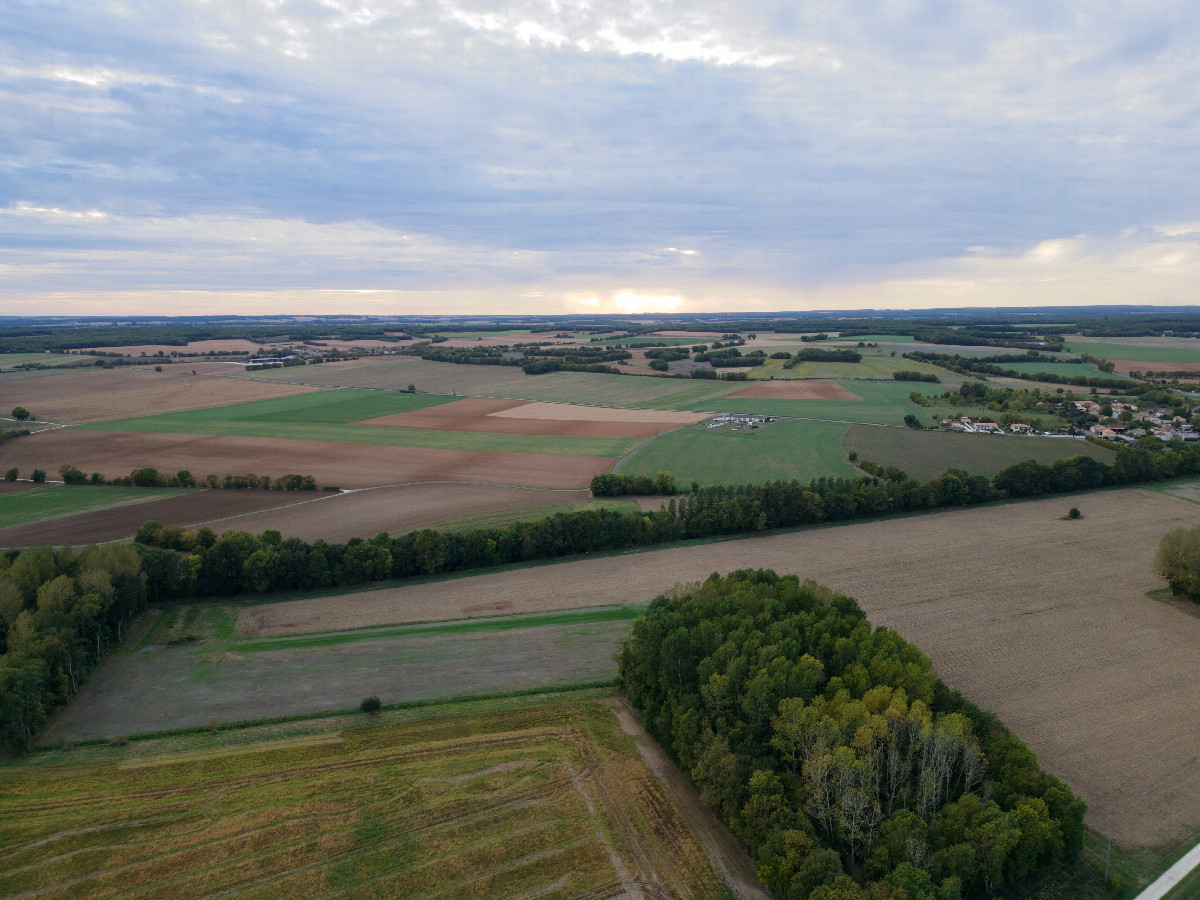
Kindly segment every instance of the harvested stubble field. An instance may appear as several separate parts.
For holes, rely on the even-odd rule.
[[[223,735],[212,735],[210,750],[115,761],[8,769],[0,805],[4,871],[0,876],[0,892],[8,896],[71,897],[147,896],[203,897],[235,892],[244,897],[531,897],[684,896],[701,900],[725,895],[696,835],[643,762],[610,708],[595,701],[549,704],[508,711],[434,718],[397,725],[362,727],[260,744],[223,745]]]
[[[37,467],[53,473],[66,463],[88,472],[98,471],[108,477],[126,476],[136,468],[151,466],[169,474],[185,468],[196,476],[252,473],[276,478],[287,473],[313,474],[319,484],[355,488],[425,481],[478,482],[536,487],[575,488],[585,487],[593,476],[608,471],[615,457],[469,451],[248,437],[116,432],[57,429],[18,439],[5,445],[5,462],[25,470]]]
[[[667,430],[698,421],[704,417],[701,413],[622,409],[486,398],[469,398],[427,409],[390,415],[362,421],[354,424],[401,428],[422,428],[446,431],[585,437],[649,437],[661,430]]]
[[[306,635],[245,639],[232,636],[237,606],[230,602],[168,606],[135,650],[114,655],[81,691],[79,697],[45,729],[42,740],[53,743],[68,735],[84,739],[205,725],[212,716],[223,722],[354,708],[365,695],[378,695],[386,704],[539,689],[566,684],[597,684],[611,681],[617,673],[612,656],[637,610],[617,607],[546,614],[534,617],[506,616],[507,601],[478,596],[470,605],[474,615],[497,618]]]
[[[462,365],[426,361],[415,357],[391,357],[384,359],[351,361],[243,374],[238,377],[273,382],[287,382],[317,386],[401,390],[413,383],[422,392],[544,401],[655,409],[677,409],[723,395],[737,389],[737,383],[683,380],[644,376],[628,376],[564,372],[527,376],[517,367]]]
[[[152,366],[135,366],[110,369],[86,368],[57,372],[32,379],[24,373],[0,374],[0,393],[35,413],[39,419],[64,424],[81,424],[115,419],[135,412],[164,413],[231,405],[244,402],[313,393],[313,387],[212,377],[235,369],[227,364],[199,363],[163,366],[163,372],[155,372]]]
[[[160,351],[167,357],[173,352],[188,353],[212,353],[221,354],[235,352],[257,353],[263,345],[244,339],[235,338],[198,341],[189,342],[185,345],[151,344],[137,344],[120,346],[88,348],[94,351],[123,354],[136,357],[143,356],[156,356]]]
[[[1111,465],[1116,457],[1115,452],[1082,440],[1012,435],[991,435],[878,427],[857,425],[846,430],[842,443],[843,450],[857,452],[859,458],[886,466],[895,465],[905,470],[910,476],[924,480],[939,476],[953,466],[973,474],[991,475],[1003,468],[1031,459],[1046,465],[1071,456],[1086,456]]]
[[[261,634],[323,630],[460,616],[480,595],[511,603],[514,613],[619,603],[643,603],[676,584],[743,567],[765,567],[810,578],[857,598],[874,623],[894,628],[929,654],[946,682],[995,713],[1034,749],[1043,765],[1066,780],[1089,803],[1088,824],[1127,847],[1158,847],[1200,831],[1200,760],[1195,753],[1195,735],[1200,732],[1200,620],[1146,596],[1163,585],[1154,571],[1153,553],[1164,532],[1197,524],[1196,505],[1165,494],[1133,488],[1087,495],[957,511],[572,562],[327,599],[317,598],[244,610],[239,627]],[[1083,510],[1083,519],[1071,521],[1063,517],[1071,504]]]
[[[316,499],[329,499],[339,495],[293,492],[245,490],[160,491],[156,489],[99,487],[55,486],[62,492],[89,491],[113,491],[115,496],[126,491],[136,498],[133,504],[69,515],[60,514],[55,518],[28,524],[0,528],[0,547],[25,547],[74,545],[131,539],[144,521],[152,519],[167,524],[194,527],[207,524],[218,533],[229,530],[247,530],[242,522],[250,521],[260,525],[258,532],[291,521],[291,516],[305,522],[305,516],[298,513]],[[145,496],[145,502],[137,502],[136,496]]]

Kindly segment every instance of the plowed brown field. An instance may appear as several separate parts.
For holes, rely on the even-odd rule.
[[[422,481],[455,481],[556,488],[584,488],[593,476],[608,471],[614,459],[607,457],[539,455],[535,454],[439,450],[246,437],[124,433],[59,429],[28,436],[5,445],[5,464],[25,470],[36,466],[52,473],[68,463],[88,473],[98,471],[110,478],[128,475],[133,469],[150,466],[169,473],[185,468],[196,476],[252,473],[276,478],[287,473],[312,474],[320,485],[333,484],[347,489]]]
[[[1200,620],[1145,595],[1163,584],[1154,573],[1153,556],[1160,537],[1172,528],[1197,524],[1197,506],[1185,500],[1136,488],[1090,495],[928,515],[552,565],[349,596],[310,599],[243,610],[238,626],[247,634],[305,632],[464,616],[480,596],[511,604],[513,613],[645,601],[676,584],[743,567],[767,567],[813,579],[857,598],[874,623],[894,628],[927,652],[946,682],[995,713],[1036,751],[1042,764],[1072,785],[1089,804],[1088,823],[1127,847],[1158,846],[1200,829],[1200,759],[1195,750],[1200,719]],[[1084,512],[1080,521],[1062,519],[1065,507],[1074,504]]]
[[[764,399],[829,399],[857,401],[863,399],[834,381],[820,380],[803,380],[771,381],[760,381],[728,395],[728,399],[741,398]]]
[[[260,514],[269,521],[283,521],[290,507],[333,495],[274,491],[208,490],[202,492],[49,520],[26,525],[0,529],[0,547],[22,547],[74,545],[105,542],[132,538],[141,524],[148,520],[183,526],[209,524],[218,534],[230,530],[247,530],[239,517],[269,509],[276,512]],[[256,531],[279,526],[268,524]]]
[[[155,372],[152,366],[122,367],[111,369],[84,368],[50,376],[9,382],[7,376],[0,376],[0,388],[5,396],[31,410],[39,419],[64,424],[83,424],[137,415],[173,412],[309,393],[318,389],[310,386],[254,381],[245,379],[208,377],[215,374],[241,371],[240,367],[217,363],[164,365],[162,372]],[[193,368],[200,374],[191,375]]]
[[[705,414],[579,406],[570,404],[516,401],[503,399],[467,398],[449,404],[367,420],[354,424],[387,427],[419,428],[448,431],[586,437],[649,437],[659,432],[703,419]]]

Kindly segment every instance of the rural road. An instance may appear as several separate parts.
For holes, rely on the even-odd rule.
[[[1200,865],[1200,843],[1189,851],[1155,881],[1140,893],[1134,900],[1161,900],[1181,881],[1194,869]]]

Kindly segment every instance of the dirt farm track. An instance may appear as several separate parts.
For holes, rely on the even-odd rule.
[[[467,616],[487,598],[487,615],[646,601],[676,584],[743,567],[768,567],[815,580],[857,598],[874,623],[894,628],[925,650],[946,682],[995,713],[1034,749],[1044,766],[1065,779],[1089,804],[1088,823],[1127,847],[1162,845],[1200,831],[1200,760],[1195,751],[1200,730],[1200,617],[1146,595],[1163,585],[1153,571],[1153,552],[1165,531],[1200,521],[1200,506],[1183,499],[1136,488],[1081,496],[927,515],[543,566],[379,591],[247,608],[240,613],[239,630],[248,635],[308,632]],[[1072,503],[1084,512],[1080,521],[1061,518]]]

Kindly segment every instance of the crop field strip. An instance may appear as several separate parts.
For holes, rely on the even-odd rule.
[[[1067,781],[1089,804],[1088,824],[1130,848],[1154,847],[1200,831],[1200,762],[1194,755],[1194,736],[1200,729],[1200,710],[1194,702],[1194,684],[1200,680],[1200,620],[1146,596],[1161,585],[1152,560],[1160,536],[1175,527],[1195,525],[1194,504],[1168,495],[1133,488],[1113,491],[697,545],[541,566],[324,600],[319,598],[250,609],[259,633],[323,630],[460,616],[478,595],[510,602],[513,613],[646,601],[676,584],[743,567],[766,567],[812,579],[857,598],[872,621],[896,629],[930,655],[939,674],[973,701],[992,710],[1034,749],[1044,766]],[[1070,504],[1084,511],[1081,520],[1065,520]]]
[[[851,380],[836,382],[848,391],[862,399],[855,401],[836,399],[793,399],[751,398],[727,396],[707,404],[707,408],[726,412],[810,418],[841,422],[873,424],[902,424],[904,415],[911,412],[919,413],[922,409],[909,401],[909,394],[923,386],[915,383],[890,381]],[[689,407],[698,410],[704,407],[700,404],[694,404]]]
[[[1071,352],[1079,354],[1085,353],[1108,360],[1125,360],[1159,364],[1156,368],[1169,368],[1163,363],[1200,363],[1200,340],[1181,338],[1156,338],[1102,339],[1067,337],[1067,347]]]
[[[49,742],[68,736],[87,739],[202,724],[212,716],[223,722],[351,708],[366,694],[378,695],[386,704],[610,682],[617,672],[612,655],[639,609],[628,605],[514,616],[509,599],[477,596],[462,621],[275,636],[259,634],[250,616],[234,631],[232,616],[254,610],[241,603],[209,602],[167,605],[132,651],[115,654],[81,691],[79,698],[44,732]]]
[[[35,523],[54,518],[153,502],[195,492],[181,489],[154,489],[108,486],[69,486],[57,483],[43,483],[21,491],[0,494],[0,530]]]
[[[972,474],[992,475],[1001,469],[1031,459],[1046,465],[1071,456],[1084,455],[1111,465],[1115,457],[1115,452],[1088,442],[1067,439],[1008,435],[988,435],[935,431],[922,431],[855,425],[846,429],[841,445],[844,451],[855,451],[861,460],[869,460],[884,466],[896,465],[906,471],[911,477],[926,480],[942,475],[948,468],[961,468]]]
[[[217,408],[115,420],[85,425],[80,429],[155,434],[195,434],[446,450],[523,453],[570,456],[620,456],[636,443],[631,438],[582,437],[433,430],[429,428],[374,427],[357,423],[449,403],[451,398],[418,394],[354,390],[336,390]]]
[[[363,896],[611,896],[642,887],[648,892],[715,898],[723,891],[696,840],[619,729],[612,711],[597,703],[574,703],[344,731],[333,738],[236,747],[232,752],[141,760],[130,766],[102,763],[7,770],[0,806],[0,894],[46,897],[202,897],[233,890],[246,897]]]

